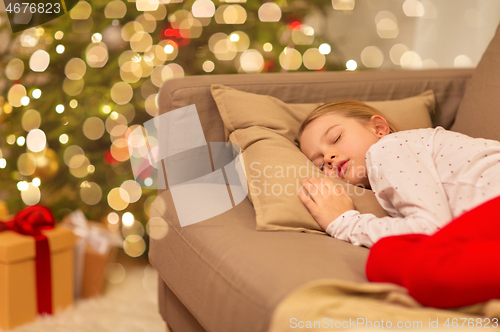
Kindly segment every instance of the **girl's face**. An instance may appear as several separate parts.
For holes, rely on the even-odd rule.
[[[367,177],[365,156],[368,149],[382,137],[390,133],[390,128],[387,122],[383,117],[376,115],[372,116],[369,123],[365,124],[356,119],[348,118],[334,114],[325,114],[313,120],[305,127],[300,140],[301,151],[317,166],[328,176],[333,177],[354,185],[370,188],[369,182]]]

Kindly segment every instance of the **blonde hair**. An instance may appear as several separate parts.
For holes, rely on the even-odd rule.
[[[301,123],[299,128],[298,137],[299,141],[304,130],[307,125],[318,117],[328,114],[336,114],[348,118],[353,118],[358,120],[367,124],[373,115],[379,115],[385,119],[389,125],[391,134],[392,133],[399,131],[398,127],[393,121],[376,109],[362,102],[354,100],[344,100],[340,101],[332,102],[321,105],[315,109],[309,114],[306,117]]]

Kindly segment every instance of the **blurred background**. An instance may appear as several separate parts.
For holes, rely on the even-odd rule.
[[[126,140],[130,132],[158,113],[157,94],[164,81],[188,75],[239,74],[268,72],[390,70],[456,67],[475,67],[500,20],[500,2],[492,0],[277,0],[273,1],[251,0],[181,0],[79,1],[69,13],[53,21],[15,34],[11,32],[4,8],[0,8],[0,207],[0,220],[5,220],[29,205],[41,204],[49,207],[59,221],[75,210],[81,210],[86,218],[121,236],[125,255],[146,258],[149,232],[149,209],[156,196],[156,189],[141,188],[134,180]],[[152,183],[145,177],[144,183]]]

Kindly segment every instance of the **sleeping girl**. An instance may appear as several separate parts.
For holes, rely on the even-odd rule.
[[[325,104],[317,108],[302,121],[299,133],[301,151],[328,176],[358,186],[371,189],[380,204],[390,216],[379,218],[371,214],[361,214],[355,210],[352,200],[341,186],[335,186],[330,179],[307,178],[301,182],[307,193],[299,189],[298,196],[321,227],[331,236],[360,246],[373,247],[366,267],[369,280],[392,282],[402,285],[415,293],[415,287],[409,285],[417,278],[428,278],[429,269],[423,265],[436,263],[443,275],[436,283],[449,283],[449,277],[458,279],[471,275],[470,270],[484,271],[486,262],[490,259],[486,273],[493,275],[483,281],[483,291],[473,289],[473,298],[458,299],[457,295],[441,299],[432,294],[424,295],[420,302],[429,305],[445,307],[465,305],[492,298],[492,291],[496,298],[500,298],[500,264],[491,262],[494,254],[495,262],[500,254],[500,219],[498,215],[500,197],[500,142],[486,139],[474,138],[439,127],[401,131],[377,110],[361,102],[349,100]],[[491,245],[491,241],[496,241],[496,247],[477,247],[464,249],[467,242],[480,240]],[[410,256],[413,261],[423,261],[403,268]],[[450,254],[449,249],[455,257],[450,261],[443,258]],[[456,239],[455,244],[447,243],[451,238]],[[457,258],[457,252],[463,252],[463,257]],[[483,252],[494,248],[494,253]],[[439,250],[444,250],[440,257]]]

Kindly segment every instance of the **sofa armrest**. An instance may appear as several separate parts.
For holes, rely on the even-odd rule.
[[[276,73],[237,75],[215,75],[191,76],[169,80],[164,83],[160,90],[159,101],[159,110],[160,114],[192,104],[196,105],[207,142],[225,141],[223,122],[210,92],[210,84],[223,84],[247,92],[270,95],[289,103],[309,103],[326,102],[345,99],[353,99],[363,101],[388,100],[400,99],[416,95],[428,89],[432,89],[436,95],[437,107],[436,113],[432,117],[433,125],[449,129],[452,125],[466,86],[474,69],[440,69],[412,71],[407,70],[391,71],[327,72]]]

